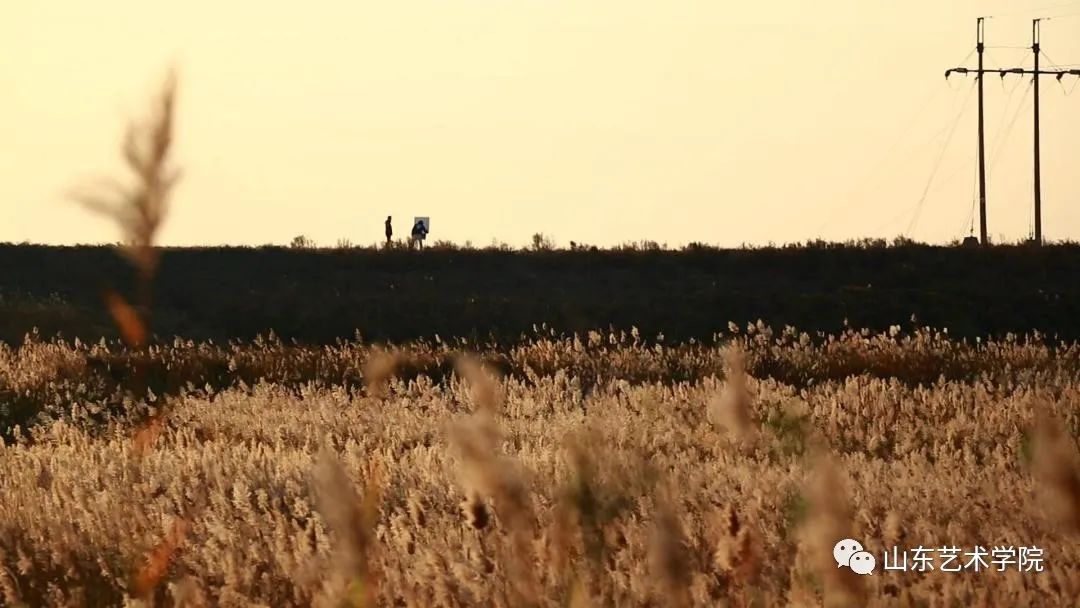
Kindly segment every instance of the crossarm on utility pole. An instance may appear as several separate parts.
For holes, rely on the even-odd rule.
[[[957,67],[945,71],[945,77],[948,78],[953,74],[998,74],[1002,76],[1013,75],[1031,75],[1038,74],[1042,76],[1052,75],[1060,79],[1066,76],[1080,76],[1080,69],[1060,70],[1038,70],[1018,68],[1004,69],[985,69],[981,70],[974,68]]]

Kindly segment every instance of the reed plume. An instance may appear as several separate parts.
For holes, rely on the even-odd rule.
[[[1036,477],[1040,484],[1045,499],[1044,503],[1051,516],[1065,532],[1080,533],[1080,461],[1078,457],[1076,444],[1065,430],[1065,424],[1061,419],[1053,415],[1045,405],[1035,407],[1035,428],[1033,440],[1033,463]]]
[[[152,302],[152,281],[161,256],[155,242],[168,212],[170,196],[181,175],[180,170],[173,166],[170,154],[173,142],[177,84],[175,72],[170,70],[164,81],[148,117],[128,125],[121,147],[123,159],[131,175],[128,179],[100,178],[94,186],[79,189],[70,196],[91,211],[104,215],[117,223],[122,233],[121,251],[131,262],[136,270],[138,290],[137,301],[138,313],[133,315],[133,309],[118,293],[107,291],[106,303],[124,338],[129,344],[139,347],[144,344],[150,324],[149,319]]]
[[[742,350],[735,346],[727,348],[724,354],[726,370],[725,385],[720,395],[711,399],[708,406],[708,418],[710,422],[726,431],[731,438],[745,446],[752,446],[757,438],[757,430],[752,405],[752,399],[749,389],[746,368],[746,357]]]
[[[319,455],[313,476],[315,495],[319,511],[335,535],[336,547],[334,561],[339,589],[332,590],[342,594],[346,605],[358,608],[375,607],[378,591],[378,578],[373,557],[375,546],[374,530],[381,500],[381,486],[378,469],[373,470],[362,498],[358,495],[353,484],[336,456],[326,448]]]

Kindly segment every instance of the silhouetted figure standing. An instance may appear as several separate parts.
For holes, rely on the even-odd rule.
[[[411,240],[419,249],[423,249],[423,242],[427,233],[427,229],[423,221],[417,220],[411,230]]]
[[[391,245],[393,232],[392,225],[392,216],[387,216],[385,223],[385,234],[388,248]]]

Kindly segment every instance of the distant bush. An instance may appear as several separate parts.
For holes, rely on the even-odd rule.
[[[698,242],[691,242],[683,247],[683,251],[690,252],[697,252],[716,251],[719,249],[715,246]]]
[[[428,248],[430,249],[444,251],[455,251],[461,248],[455,243],[451,241],[447,240],[435,240]]]
[[[555,245],[550,237],[542,233],[535,233],[532,237],[532,249],[535,251],[549,251],[554,249]]]
[[[619,251],[640,252],[655,252],[667,249],[666,245],[661,245],[655,241],[649,240],[641,240],[639,241],[635,241],[625,242],[617,247],[615,248]]]
[[[294,249],[311,249],[315,247],[314,241],[303,235],[295,236],[290,243],[290,247]]]

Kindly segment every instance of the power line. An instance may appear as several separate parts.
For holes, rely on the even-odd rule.
[[[1005,124],[1004,119],[1008,112],[1003,112],[1002,119],[1002,123],[999,127],[994,141],[991,146],[990,161],[988,167],[992,180],[994,170],[1000,157],[1001,150],[1009,135],[1015,125],[1026,100],[1033,87],[1033,83],[1029,83],[1005,130],[1001,131],[1001,126]]]
[[[1009,97],[1006,102],[1007,105],[1010,99],[1011,101],[1012,94],[1023,85],[1021,82],[1017,82],[1011,89],[1006,89],[1005,84],[1005,72],[999,72],[1001,86],[1003,91],[1008,91]],[[1023,58],[1020,64],[1022,68],[1026,67],[1027,63],[1027,57]]]
[[[866,175],[870,176],[878,175],[878,179],[866,180],[850,190],[849,194],[840,200],[851,199],[848,203],[837,209],[826,218],[818,228],[816,232],[821,232],[826,226],[858,204],[864,202],[864,197],[877,191],[884,183],[884,178],[879,171],[890,161],[904,139],[911,131],[911,127],[918,118],[925,115],[925,111],[940,95],[944,89],[939,86],[933,86],[929,94],[904,121],[900,122],[901,128],[885,153]],[[928,139],[917,145],[904,157],[892,165],[895,168],[905,166],[926,148],[933,143],[951,127],[947,122]]]
[[[968,234],[973,237],[974,233],[974,216],[976,207],[978,200],[978,172],[973,170],[973,178],[972,201],[969,213],[965,219],[961,228],[960,232],[962,235],[964,226],[968,226],[969,230]]]
[[[870,176],[875,175],[889,161],[901,142],[910,132],[915,120],[924,115],[925,111],[930,105],[943,91],[942,87],[933,86],[923,102],[916,106],[916,110],[900,123],[903,127],[898,132],[886,152],[874,166],[872,170],[864,174]],[[819,233],[838,217],[864,201],[865,196],[875,192],[884,185],[884,176],[874,180],[866,180],[850,190],[848,195],[839,200],[850,199],[847,203],[830,213],[817,229]],[[904,167],[908,164],[927,147],[937,141],[940,136],[949,130],[951,124],[947,122],[928,139],[914,148],[901,160],[892,166],[895,168]],[[959,63],[964,63],[974,54],[975,50],[971,49]],[[954,92],[960,89],[955,88],[947,81],[947,88]]]
[[[1077,68],[1080,68],[1080,63],[1076,64],[1058,64],[1043,51],[1039,51],[1045,59],[1056,69],[1060,70],[1071,71]],[[1058,76],[1057,80],[1063,91],[1066,96],[1070,96],[1080,84],[1080,78],[1077,79],[1070,88],[1066,89],[1062,78]]]
[[[920,213],[934,179],[940,168],[946,152],[959,124],[962,115],[971,96],[970,90],[961,109],[954,119],[945,142],[941,149],[935,162],[922,194],[916,205],[916,209],[911,221],[904,233],[906,235],[910,233]]]
[[[1052,66],[1056,68],[1061,67],[1045,52],[1040,49],[1039,51],[1040,55],[1046,59]]]

